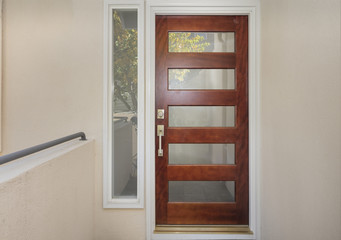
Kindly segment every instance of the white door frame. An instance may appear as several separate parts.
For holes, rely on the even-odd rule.
[[[198,0],[194,1],[189,0],[181,1],[150,1],[146,0],[146,91],[146,150],[146,227],[147,240],[156,239],[172,240],[173,239],[260,239],[260,230],[259,211],[260,207],[259,194],[259,178],[260,130],[259,112],[260,104],[259,63],[259,54],[260,50],[259,43],[259,0],[226,0],[222,1],[218,0],[202,1]],[[249,155],[249,167],[250,171],[249,175],[250,217],[249,226],[253,234],[201,234],[155,233],[155,159],[155,89],[155,15],[197,15],[249,15]]]

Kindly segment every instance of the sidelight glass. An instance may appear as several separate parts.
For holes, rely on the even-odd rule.
[[[168,32],[168,48],[169,52],[235,52],[235,36],[234,32]]]
[[[169,106],[169,127],[233,127],[235,124],[235,106]]]
[[[137,198],[137,122],[138,108],[137,104],[138,94],[138,52],[137,9],[119,9],[113,11],[113,64],[112,68],[113,72],[112,93],[113,106],[112,111],[112,141],[113,145],[112,150],[112,198]]]
[[[235,164],[235,144],[203,144],[168,144],[169,160],[169,164],[180,165],[206,165],[217,164],[222,165],[231,164]]]
[[[203,89],[203,90],[226,89],[235,89],[235,75],[234,69],[168,69],[168,87],[171,91],[172,89],[179,90],[198,90]]]
[[[235,202],[235,181],[169,181],[169,202]]]

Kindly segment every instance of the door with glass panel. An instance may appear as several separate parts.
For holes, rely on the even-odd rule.
[[[155,127],[156,135],[155,171],[156,175],[156,225],[248,225],[249,212],[248,127],[248,16],[156,16],[156,81],[155,85],[156,105]]]

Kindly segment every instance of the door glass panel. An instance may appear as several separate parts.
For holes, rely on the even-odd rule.
[[[137,66],[138,61],[137,40],[138,35],[137,28],[137,10],[133,9],[118,9],[113,11],[113,86],[112,97],[113,101],[112,108],[112,140],[113,144],[112,151],[112,198],[137,198],[137,116],[138,110],[137,101],[138,97],[137,90],[138,81]]]
[[[169,52],[235,52],[235,39],[234,32],[168,32],[168,41],[169,43],[168,48]]]
[[[199,165],[222,164],[235,164],[235,144],[169,144],[168,150],[169,154],[169,164],[179,165],[190,164],[188,165],[195,164]]]
[[[169,127],[233,127],[235,124],[235,106],[169,106]]]
[[[169,89],[184,89],[188,90],[205,89],[235,89],[235,82],[234,69],[169,69],[168,74],[168,79]]]
[[[235,181],[169,181],[169,202],[235,202]]]

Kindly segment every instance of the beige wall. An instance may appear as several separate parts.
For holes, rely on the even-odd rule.
[[[3,11],[3,104],[3,153],[7,153],[37,144],[79,131],[84,131],[88,137],[96,139],[96,163],[95,168],[96,178],[95,200],[96,240],[114,239],[144,239],[145,233],[145,210],[102,210],[102,114],[103,62],[103,0],[4,0]],[[132,225],[136,231],[131,231]]]
[[[5,0],[3,6],[3,149],[6,153],[83,130],[91,137],[99,138],[101,127],[102,101],[102,28],[102,0]]]
[[[5,174],[9,174],[12,170],[7,168],[5,173],[2,170],[11,166],[4,166],[0,167],[1,176],[0,191],[0,239],[5,240],[47,240],[58,240],[62,239],[69,240],[94,240],[94,170],[94,141],[87,142],[77,142],[70,144],[63,148],[61,146],[57,152],[53,148],[42,153],[38,153],[33,161],[46,161],[38,166],[30,170],[26,170],[22,174],[3,180]],[[18,167],[23,165],[27,162],[33,162],[31,157],[26,157],[26,159],[19,160]]]
[[[339,239],[341,235],[340,229],[341,209],[340,189],[341,129],[340,36],[340,0],[319,1],[297,0],[261,0],[261,7],[261,55],[261,116],[262,120],[261,191],[262,206],[261,217],[263,240],[282,239]],[[6,153],[82,130],[96,140],[95,191],[95,240],[145,239],[145,210],[103,210],[102,205],[102,112],[103,40],[103,0],[4,0],[3,79],[3,148]]]
[[[262,204],[261,219],[263,240],[289,240],[307,239],[311,240],[328,239],[332,240],[341,239],[341,112],[340,38],[340,0],[319,1],[301,0],[262,0],[261,35],[261,50],[262,120],[262,143],[261,194]]]

